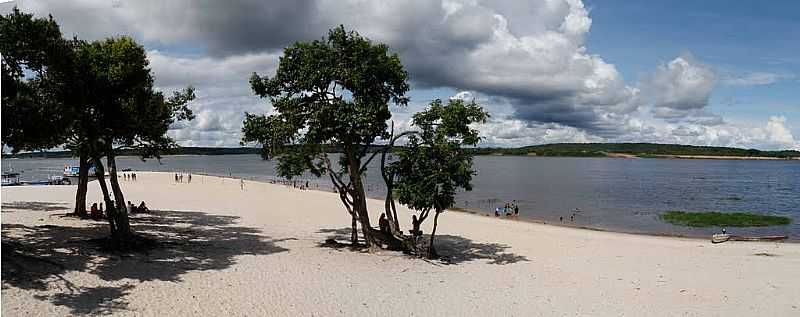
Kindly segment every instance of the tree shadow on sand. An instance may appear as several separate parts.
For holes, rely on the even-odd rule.
[[[480,243],[460,236],[450,235],[437,235],[434,242],[437,253],[442,264],[459,264],[472,261],[481,260],[487,261],[488,264],[505,265],[519,262],[530,261],[527,257],[513,253],[507,252],[510,246],[497,243]],[[340,250],[346,247],[350,247],[350,243],[341,243],[337,241],[350,241],[351,228],[340,228],[338,229],[321,229],[317,233],[328,234],[324,243],[319,244],[320,247],[330,248]],[[423,235],[422,239],[424,240],[426,245],[430,238],[430,235]]]
[[[182,274],[193,271],[223,270],[235,264],[237,256],[250,255],[266,255],[289,250],[276,245],[280,241],[261,235],[261,229],[236,226],[238,217],[214,215],[201,212],[185,211],[154,211],[149,214],[139,214],[131,216],[131,227],[137,234],[156,240],[156,245],[148,250],[122,253],[111,253],[104,251],[98,242],[108,235],[108,225],[101,221],[91,222],[89,226],[77,227],[44,225],[40,226],[27,226],[16,224],[2,224],[2,279],[3,289],[10,286],[41,291],[46,295],[35,295],[39,300],[50,300],[53,304],[69,307],[74,315],[108,313],[128,308],[124,297],[141,281],[165,281],[180,282]],[[64,275],[74,271],[90,273],[106,283],[98,287],[79,287],[70,282]]]
[[[68,204],[66,203],[42,202],[32,201],[17,201],[13,202],[2,202],[2,212],[25,211],[57,211],[68,210]]]

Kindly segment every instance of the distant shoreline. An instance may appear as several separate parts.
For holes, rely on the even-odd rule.
[[[606,157],[631,159],[636,158],[706,159],[741,160],[800,160],[800,150],[787,150],[765,151],[754,149],[749,149],[726,147],[698,146],[673,144],[639,143],[557,143],[553,144],[536,145],[511,148],[486,147],[466,148],[467,152],[477,156],[524,156],[547,157]],[[181,147],[166,152],[163,156],[188,155],[216,155],[261,154],[262,150],[257,147]],[[74,157],[70,151],[53,151],[49,152],[31,152],[12,154],[3,154],[2,158],[69,158]],[[137,156],[135,151],[129,150],[121,150],[117,156]],[[368,149],[369,153],[384,149],[381,145],[372,145]],[[331,153],[340,153],[339,149],[334,146],[328,146],[327,151]],[[401,150],[402,146],[394,149]]]
[[[542,156],[530,154],[520,155],[514,154],[492,153],[490,154],[478,154],[475,156],[499,156],[522,157],[536,157],[559,158],[609,158],[632,159],[679,159],[708,160],[758,160],[781,161],[800,161],[800,157],[781,157],[759,156],[737,156],[705,155],[664,155],[666,154],[652,155],[648,154],[639,156],[638,155],[623,153],[608,153],[602,156],[574,156],[564,155],[560,156],[556,155],[550,156]]]
[[[698,159],[721,160],[790,160],[800,160],[800,157],[766,157],[756,156],[752,157],[742,156],[724,156],[702,155],[657,155],[656,154],[657,158],[672,159]]]
[[[556,222],[533,218],[522,218],[518,216],[493,216],[492,214],[481,211],[458,207],[453,207],[446,210],[450,211],[491,218],[496,218],[499,220],[512,221],[537,224],[582,230],[586,230],[640,236],[647,236],[673,238],[686,239],[705,241],[709,241],[711,236],[681,234],[677,233],[657,233],[639,232],[631,231],[619,228],[601,228],[584,225],[573,225],[563,222]],[[783,243],[800,243],[798,237],[789,236]]]
[[[511,221],[536,224],[581,230],[586,230],[619,234],[673,238],[706,241],[710,241],[710,236],[681,234],[677,233],[665,233],[639,232],[627,230],[620,228],[603,228],[593,227],[586,225],[572,225],[568,223],[548,221],[541,219],[527,217],[511,216],[493,216],[490,212],[460,207],[452,207],[445,210],[482,217],[495,218],[499,220]],[[213,177],[225,179],[243,179],[240,177],[219,175],[204,173],[195,173],[195,175],[199,175],[207,177]],[[270,185],[284,186],[290,189],[292,186],[260,180],[256,180],[244,178],[245,181]],[[790,236],[784,243],[800,243],[800,239],[797,237]],[[319,187],[306,190],[317,192],[331,193],[331,191]],[[367,199],[382,202],[382,198],[371,197],[368,195]],[[145,171],[139,171],[147,173],[161,173],[163,172]]]
[[[672,159],[695,160],[745,160],[768,161],[800,161],[800,157],[749,156],[732,156],[710,155],[669,155],[665,154],[653,155],[636,155],[624,153],[608,153],[602,156],[554,155],[516,154],[492,153],[485,154],[481,153],[474,156],[497,156],[520,157],[549,158],[608,158],[631,159]],[[33,155],[24,154],[20,155],[4,155],[2,159],[75,159],[70,155],[61,155],[60,152],[54,155],[50,155],[37,153]],[[162,158],[169,157],[210,156],[233,155],[254,155],[257,153],[228,153],[226,154],[172,154],[162,155]],[[118,155],[117,158],[138,158],[138,156],[129,154]],[[155,160],[155,158],[148,158],[148,160]]]

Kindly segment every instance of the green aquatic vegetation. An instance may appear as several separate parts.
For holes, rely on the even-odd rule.
[[[695,227],[723,226],[736,227],[766,226],[777,225],[785,225],[791,223],[791,219],[783,216],[778,216],[739,212],[732,213],[716,212],[695,212],[673,211],[668,211],[660,216],[663,220],[673,224]]]

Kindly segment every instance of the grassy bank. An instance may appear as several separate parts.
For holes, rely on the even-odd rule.
[[[662,219],[672,224],[696,227],[722,226],[739,227],[782,225],[791,224],[791,219],[787,217],[738,212],[734,213],[710,212],[696,212],[668,211],[661,216]]]

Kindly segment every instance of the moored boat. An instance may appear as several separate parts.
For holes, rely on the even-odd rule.
[[[79,177],[80,167],[78,166],[73,166],[65,165],[64,167],[64,171],[63,176],[66,177]],[[95,177],[96,175],[96,169],[94,165],[90,165],[89,171],[88,175],[91,177]]]
[[[757,236],[747,237],[749,236],[739,236],[727,234],[714,234],[711,239],[712,243],[720,243],[728,241],[780,241],[788,239],[788,236],[784,235]]]
[[[9,172],[5,172],[7,173],[2,173],[2,186],[11,186],[20,185],[21,183],[19,175],[19,173]]]

